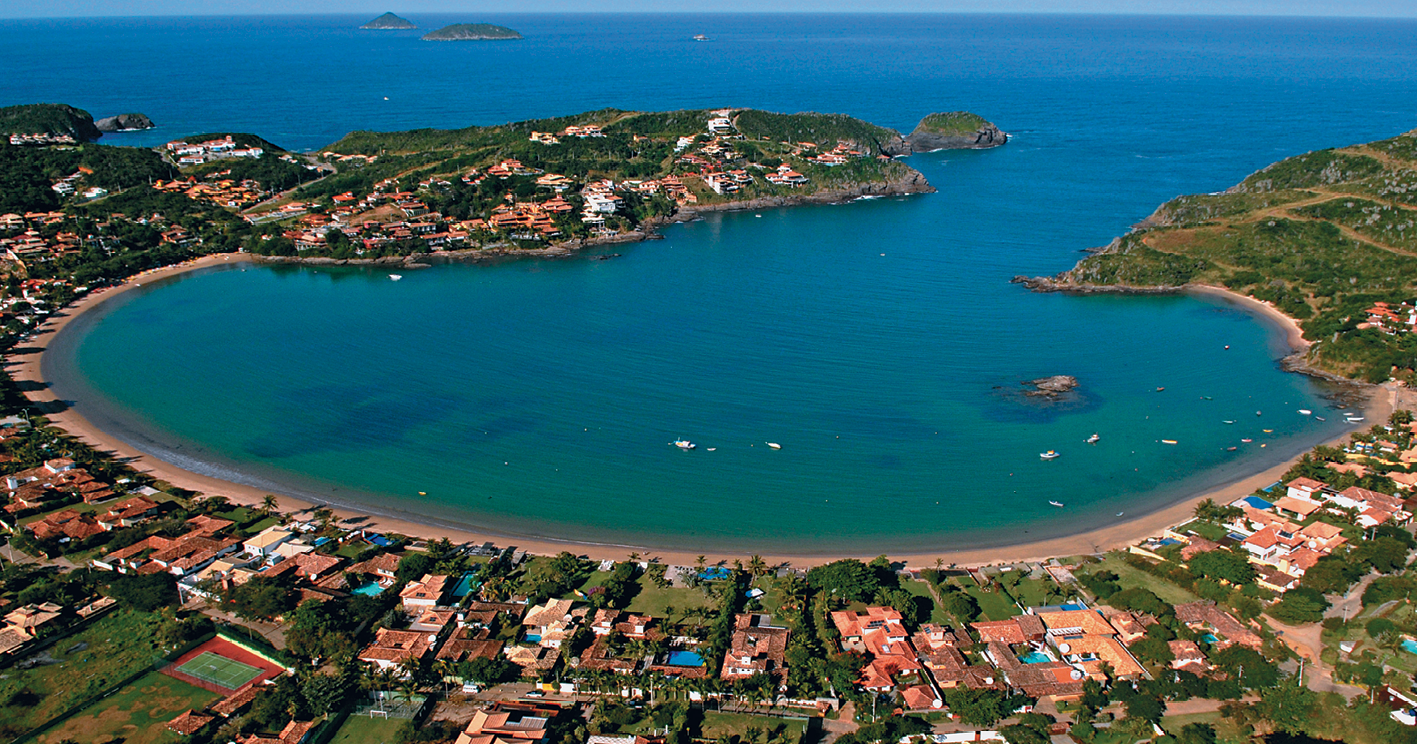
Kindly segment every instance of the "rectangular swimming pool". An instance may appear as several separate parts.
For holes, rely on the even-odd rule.
[[[703,657],[694,651],[673,650],[668,653],[668,659],[667,663],[672,666],[691,667],[702,667],[704,663]]]
[[[385,589],[376,582],[369,582],[353,590],[353,593],[368,596],[377,596]]]

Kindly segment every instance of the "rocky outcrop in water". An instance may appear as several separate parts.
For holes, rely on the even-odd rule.
[[[1074,390],[1078,387],[1078,381],[1076,377],[1065,375],[1055,375],[1048,377],[1025,381],[1021,384],[1031,389],[1024,392],[1024,396],[1040,398],[1057,398]]]
[[[127,113],[98,119],[94,124],[100,132],[114,132],[137,131],[155,128],[155,125],[149,117],[140,113]]]
[[[986,149],[1004,145],[1008,140],[1008,135],[991,122],[969,112],[948,112],[931,114],[925,117],[909,135],[896,138],[882,146],[888,155],[897,156],[947,149]]]

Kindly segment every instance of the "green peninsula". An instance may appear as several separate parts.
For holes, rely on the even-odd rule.
[[[0,133],[24,139],[26,144],[57,144],[94,141],[101,137],[102,133],[95,124],[93,117],[86,111],[68,105],[42,103],[11,106],[0,108]]]
[[[1300,322],[1305,338],[1313,343],[1301,363],[1340,376],[1378,382],[1391,378],[1412,382],[1417,364],[1417,336],[1413,332],[1417,294],[1417,134],[1415,130],[1390,139],[1305,154],[1275,163],[1222,193],[1182,196],[1163,205],[1135,229],[1056,277],[1016,280],[1043,291],[1175,291],[1190,285],[1216,285],[1269,303]]]
[[[382,15],[361,26],[360,29],[367,30],[407,30],[417,28],[415,24],[391,12],[387,12]]]
[[[514,40],[523,38],[519,32],[506,27],[490,24],[454,24],[433,31],[423,36],[421,40],[434,41],[469,41],[492,40]]]

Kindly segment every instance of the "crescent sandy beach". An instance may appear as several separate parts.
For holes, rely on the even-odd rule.
[[[124,284],[87,295],[53,315],[18,352],[6,359],[9,371],[51,423],[93,447],[124,460],[141,473],[174,486],[212,496],[222,496],[237,504],[257,506],[270,491],[193,473],[138,450],[95,426],[72,407],[61,405],[48,388],[42,372],[43,355],[51,340],[77,317],[134,288],[188,272],[257,260],[248,254],[218,254],[133,276]],[[1293,460],[1220,486],[1180,498],[1164,508],[1102,528],[1060,538],[976,550],[887,553],[916,567],[932,565],[937,561],[961,565],[988,565],[1099,553],[1133,544],[1188,519],[1196,503],[1208,498],[1225,504],[1275,482],[1290,468]],[[456,543],[492,542],[542,555],[568,551],[592,558],[617,560],[634,551],[673,564],[691,564],[700,552],[692,549],[672,550],[629,544],[608,544],[534,538],[479,530],[476,526],[457,528],[402,519],[349,508],[334,509],[339,519],[362,518],[361,527],[425,539],[447,538]],[[1308,347],[1298,323],[1269,304],[1216,287],[1187,287],[1186,293],[1216,298],[1262,318],[1283,333],[1290,350],[1299,351]],[[1367,422],[1385,422],[1395,406],[1412,406],[1411,393],[1406,388],[1373,386],[1365,404]],[[862,555],[803,555],[781,554],[762,556],[773,563],[809,566],[847,557],[870,558]],[[312,510],[317,504],[277,492],[282,511]],[[746,558],[740,554],[708,555],[712,561]]]

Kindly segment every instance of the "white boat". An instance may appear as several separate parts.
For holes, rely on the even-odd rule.
[[[399,274],[389,274],[388,277],[393,281],[397,281],[402,280],[403,276]]]
[[[707,448],[707,451],[711,452],[716,451],[717,448],[710,447],[712,448]]]
[[[1122,517],[1124,514],[1125,513],[1120,511],[1115,515],[1118,517]]]
[[[1346,421],[1350,423],[1357,423],[1366,421],[1364,417],[1359,417],[1347,416]]]
[[[1045,460],[1055,459],[1061,455],[1053,450],[1049,450],[1040,454],[1040,457]]]
[[[1228,425],[1232,425],[1236,423],[1236,421],[1234,420],[1223,420],[1223,423]]]
[[[1093,433],[1085,442],[1090,444],[1094,444],[1100,441],[1100,435],[1097,433]]]
[[[1315,420],[1322,422],[1326,421],[1325,417],[1315,416]]]
[[[1048,503],[1054,507],[1063,508],[1064,504],[1060,502],[1051,500]]]
[[[1312,414],[1312,411],[1307,409],[1297,409],[1299,414],[1307,416]]]
[[[1177,440],[1165,439],[1160,440],[1163,444],[1174,445],[1178,443]]]
[[[772,442],[766,442],[767,446],[771,448],[779,451],[782,447],[780,444]]]
[[[693,38],[694,41],[704,42],[705,41],[710,41],[710,38],[703,34],[696,34]]]
[[[671,444],[683,450],[691,450],[695,449],[697,445],[688,440],[676,440]]]

